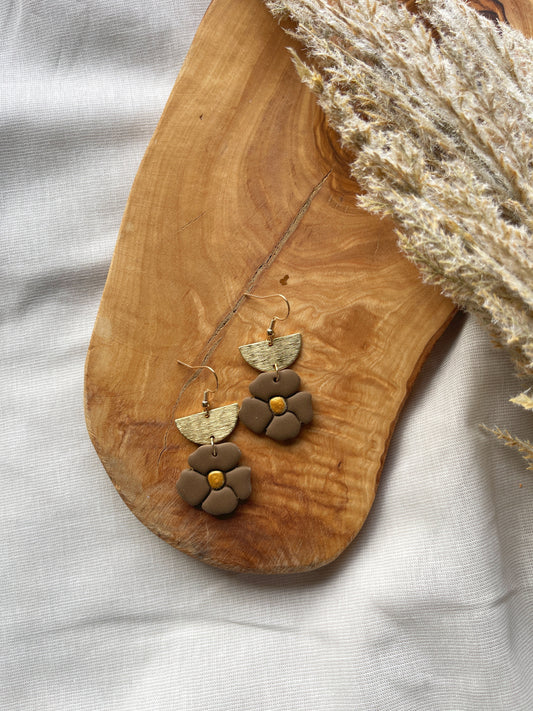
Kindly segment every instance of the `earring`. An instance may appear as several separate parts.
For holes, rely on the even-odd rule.
[[[182,499],[192,506],[200,506],[206,512],[214,516],[220,516],[232,513],[240,502],[245,500],[251,495],[251,469],[247,466],[237,466],[241,456],[241,451],[234,443],[228,442],[220,444],[234,429],[238,420],[239,408],[237,403],[212,409],[208,396],[218,391],[218,378],[215,371],[209,366],[202,365],[194,366],[178,361],[182,365],[195,370],[204,368],[210,371],[216,379],[216,390],[205,389],[202,404],[202,412],[179,418],[174,421],[181,434],[194,443],[201,445],[188,458],[189,469],[182,470],[176,485],[177,490]]]
[[[290,313],[290,304],[282,294],[273,294],[265,296],[256,296],[246,292],[245,296],[260,299],[276,297],[283,299],[287,308],[286,316],[273,316],[267,331],[267,340],[245,345],[239,347],[242,356],[247,363],[261,372],[249,386],[252,397],[244,398],[238,418],[256,434],[264,433],[271,438],[278,441],[284,441],[295,438],[300,433],[301,425],[309,423],[313,418],[312,398],[310,392],[300,391],[300,378],[296,372],[287,368],[297,359],[300,352],[302,340],[301,332],[279,337],[275,337],[274,328],[276,321],[286,320]]]

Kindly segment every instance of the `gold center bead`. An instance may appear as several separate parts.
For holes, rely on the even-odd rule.
[[[269,400],[269,406],[272,412],[276,415],[281,415],[287,410],[287,406],[286,402],[284,398],[280,396],[276,396]]]
[[[220,489],[224,486],[225,482],[225,478],[223,472],[219,470],[212,470],[208,475],[207,479],[211,488],[216,490]]]

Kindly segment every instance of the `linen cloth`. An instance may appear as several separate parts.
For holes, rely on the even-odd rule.
[[[130,513],[114,489],[90,444],[83,417],[83,366],[88,343],[130,186],[208,0],[69,0],[6,0],[1,4],[0,183],[2,252],[1,303],[1,423],[2,491],[0,708],[5,711],[140,710],[248,711],[529,710],[533,708],[533,480],[521,457],[479,429],[479,423],[499,424],[526,438],[531,430],[531,416],[506,401],[521,390],[505,353],[494,349],[485,334],[470,317],[458,316],[434,349],[417,380],[393,436],[374,507],[360,535],[337,561],[315,572],[275,577],[227,573],[187,557],[155,537]]]

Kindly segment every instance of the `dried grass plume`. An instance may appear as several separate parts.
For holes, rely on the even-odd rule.
[[[364,190],[358,202],[369,211],[392,217],[398,227],[398,244],[427,282],[437,285],[461,307],[476,315],[495,340],[509,351],[519,375],[533,378],[533,43],[517,31],[484,18],[460,0],[418,0],[416,16],[397,0],[264,0],[274,15],[291,20],[289,31],[306,47],[306,62],[294,54],[294,62],[302,80],[316,93],[320,104],[345,147],[353,154],[352,173]],[[531,396],[525,393],[514,401],[530,410],[533,406]]]

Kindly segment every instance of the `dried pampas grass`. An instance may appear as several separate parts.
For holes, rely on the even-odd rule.
[[[291,19],[290,31],[302,42],[308,53],[307,64],[294,53],[294,62],[302,80],[317,94],[318,100],[345,147],[353,153],[352,173],[364,190],[358,202],[369,211],[393,217],[398,227],[399,246],[429,283],[436,284],[461,307],[476,315],[498,343],[509,351],[519,376],[533,378],[533,43],[517,31],[484,18],[459,0],[419,0],[416,15],[394,0],[264,0],[276,17]],[[517,404],[532,410],[533,400],[527,392],[514,399]],[[514,439],[518,448],[530,462],[531,444]],[[494,429],[496,435],[513,442],[509,433]]]

